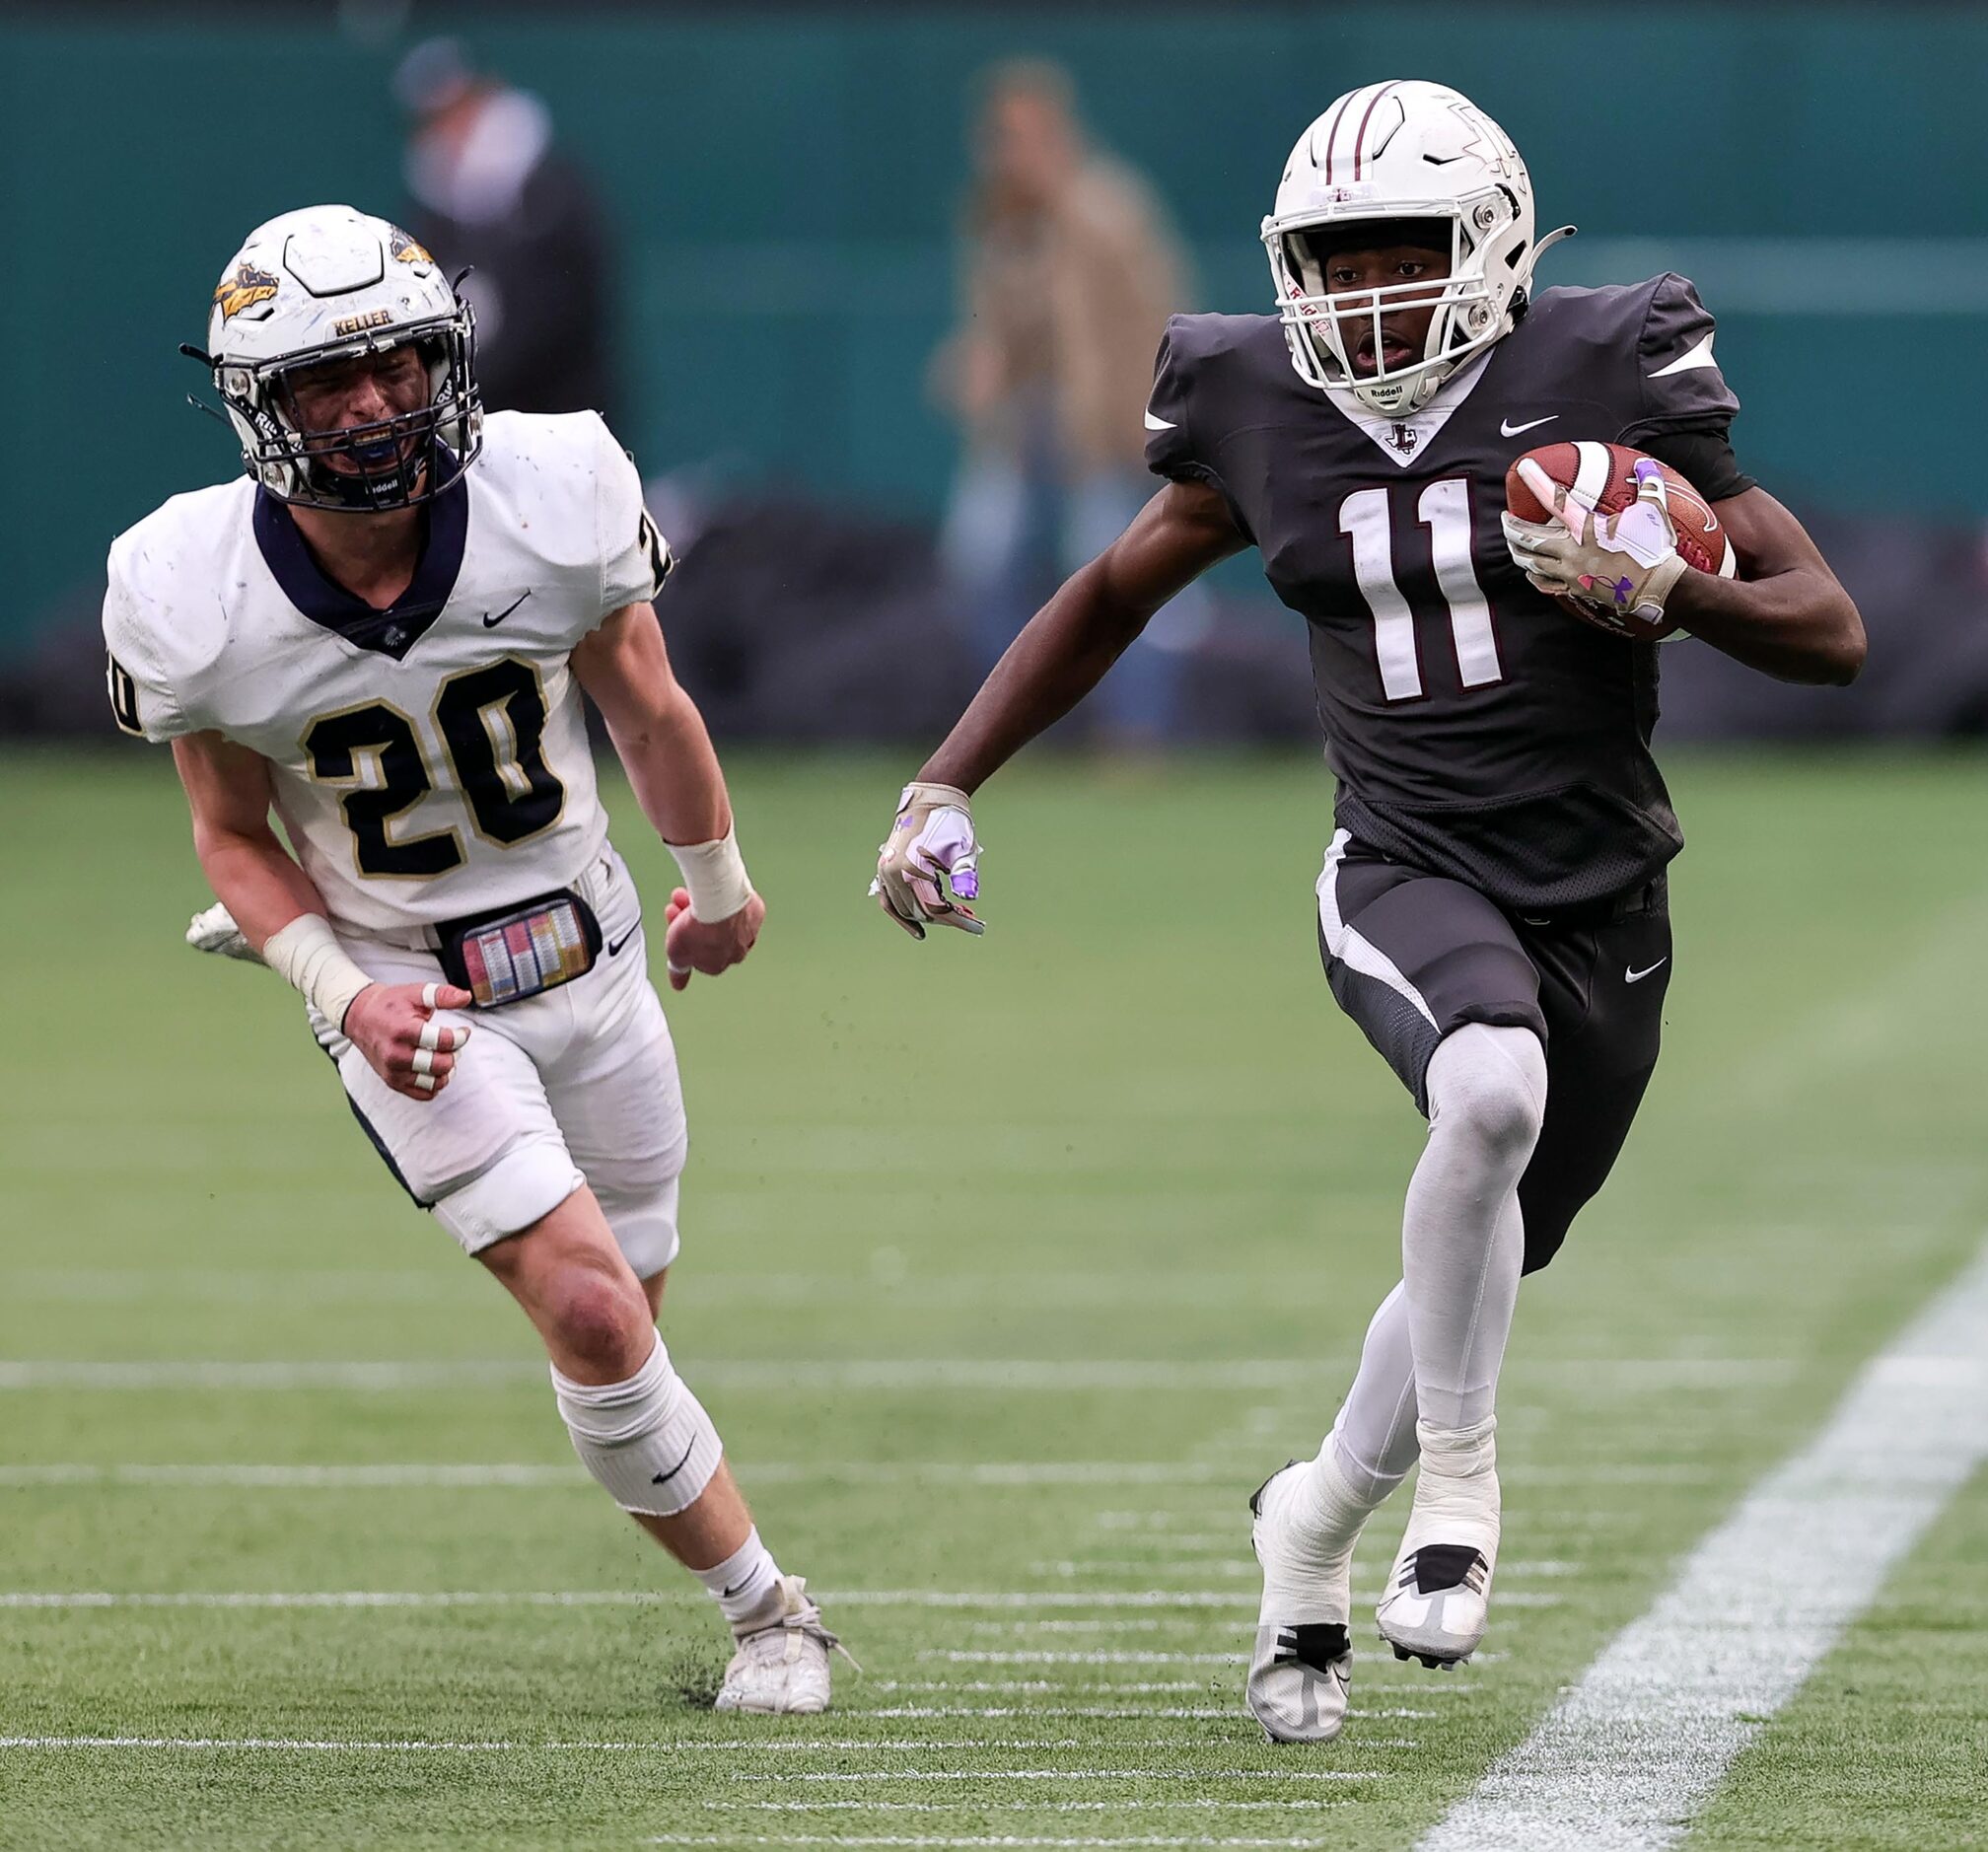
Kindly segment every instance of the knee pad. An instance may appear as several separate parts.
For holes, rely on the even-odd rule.
[[[561,1142],[549,1136],[519,1141],[489,1168],[433,1202],[432,1213],[465,1250],[472,1254],[532,1226],[572,1194],[585,1180]]]
[[[669,1518],[686,1510],[705,1491],[721,1460],[722,1442],[701,1403],[674,1372],[660,1333],[649,1359],[635,1376],[621,1383],[603,1386],[579,1385],[554,1368],[551,1373],[558,1407],[582,1463],[625,1512]]]

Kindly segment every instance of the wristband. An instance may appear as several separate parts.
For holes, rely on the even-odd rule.
[[[721,839],[697,844],[666,844],[680,870],[693,916],[703,922],[723,921],[740,912],[754,892],[737,845],[735,823]]]
[[[342,1032],[345,1015],[360,992],[375,981],[342,952],[324,916],[306,912],[267,938],[260,953],[264,962],[303,994],[308,1002],[326,1022]]]

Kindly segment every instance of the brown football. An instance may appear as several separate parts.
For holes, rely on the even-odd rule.
[[[1585,441],[1556,443],[1526,454],[1554,482],[1571,488],[1603,515],[1617,514],[1635,499],[1634,467],[1646,455],[1623,446]],[[1710,505],[1676,470],[1659,462],[1668,492],[1668,509],[1675,531],[1678,551],[1690,567],[1725,577],[1733,576],[1735,563],[1725,531]],[[1649,641],[1673,636],[1678,627],[1670,622],[1655,628],[1638,625],[1633,633],[1598,610],[1570,599],[1554,600],[1571,614],[1613,635],[1634,635]],[[1522,521],[1544,522],[1550,513],[1521,478],[1517,462],[1508,468],[1505,485],[1508,509]]]

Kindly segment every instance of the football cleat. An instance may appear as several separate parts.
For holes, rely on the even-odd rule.
[[[1293,1462],[1267,1480],[1250,1499],[1253,1548],[1264,1573],[1264,1594],[1244,1691],[1245,1705],[1272,1742],[1325,1744],[1340,1733],[1348,1705],[1352,1661],[1349,1626],[1351,1559],[1358,1527],[1340,1550],[1321,1561],[1299,1545],[1291,1509],[1304,1474],[1319,1469],[1315,1461]]]
[[[1409,1522],[1376,1614],[1380,1632],[1399,1660],[1416,1659],[1431,1669],[1445,1669],[1465,1662],[1481,1643],[1488,1623],[1488,1599],[1500,1533],[1500,1497],[1491,1436],[1492,1422],[1461,1436],[1424,1434],[1422,1462]]]
[[[806,1596],[805,1578],[786,1576],[777,1581],[764,1607],[746,1623],[714,1705],[715,1710],[773,1715],[819,1714],[830,1704],[829,1651],[839,1651],[855,1665],[854,1660],[822,1623],[819,1607]]]

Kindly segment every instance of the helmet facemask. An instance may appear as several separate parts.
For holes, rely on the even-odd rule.
[[[215,367],[216,385],[244,446],[244,463],[265,489],[286,503],[340,512],[381,512],[417,506],[455,486],[481,449],[482,404],[473,370],[474,315],[460,301],[454,314],[425,323],[383,330],[381,336],[337,342],[251,366],[222,363]],[[401,414],[329,432],[308,431],[298,413],[294,386],[298,373],[332,361],[390,351],[410,343],[418,345],[427,378],[427,403]],[[333,466],[332,458],[346,459],[357,466],[349,469]]]
[[[1494,185],[1462,198],[1412,202],[1388,200],[1381,213],[1369,202],[1264,221],[1262,237],[1279,296],[1279,313],[1300,377],[1322,390],[1348,392],[1374,412],[1390,417],[1408,416],[1430,400],[1458,367],[1511,329],[1534,252],[1512,249],[1518,203],[1506,187]],[[1412,244],[1450,250],[1448,275],[1368,289],[1335,292],[1327,288],[1326,262],[1332,251],[1346,249],[1349,227],[1372,225],[1372,245]],[[1391,368],[1382,364],[1381,321],[1402,309],[1434,308],[1421,352]],[[1372,332],[1377,371],[1363,374],[1353,368],[1353,350],[1363,330]]]

